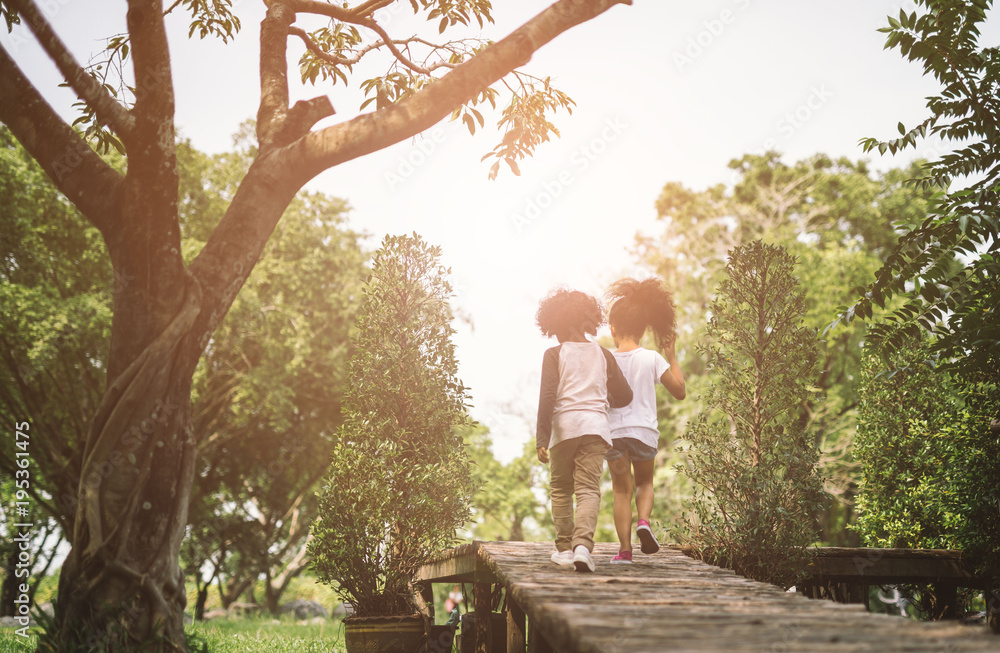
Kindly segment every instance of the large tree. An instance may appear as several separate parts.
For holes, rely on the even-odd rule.
[[[129,0],[126,18],[128,36],[111,41],[111,55],[126,57],[135,87],[117,95],[73,58],[37,4],[29,0],[3,0],[0,5],[8,24],[25,21],[92,118],[101,142],[123,148],[128,171],[119,173],[48,104],[8,51],[0,49],[0,117],[60,190],[101,233],[120,284],[116,286],[105,392],[92,418],[83,454],[72,548],[61,571],[54,640],[67,649],[76,637],[126,645],[161,636],[163,650],[183,648],[184,583],[178,560],[199,444],[191,425],[191,379],[200,358],[258,258],[287,205],[305,183],[323,171],[415,135],[478,99],[493,99],[489,87],[525,64],[536,50],[565,31],[626,0],[559,0],[497,43],[434,43],[427,38],[395,38],[376,20],[376,12],[395,2],[370,0],[349,6],[312,0],[271,0],[260,28],[261,99],[257,112],[257,153],[221,219],[196,257],[188,263],[183,258],[179,220],[174,88],[162,1]],[[291,38],[305,41],[313,58],[305,63],[346,82],[359,59],[384,53],[391,60],[389,73],[371,83],[377,110],[320,129],[313,126],[334,112],[326,95],[290,105],[287,58]],[[509,85],[523,94],[500,117],[507,130],[495,153],[512,164],[549,133],[550,125],[538,113],[559,100],[546,86],[532,87],[530,81]],[[450,26],[491,19],[489,0],[440,1],[411,1],[413,10],[446,33]],[[183,0],[177,5],[193,13],[192,29],[229,35],[238,26],[227,2],[207,3]],[[327,24],[308,32],[309,21],[318,17]]]
[[[328,462],[330,437],[340,421],[340,398],[348,351],[348,336],[366,269],[358,235],[344,227],[345,203],[311,191],[295,198],[277,226],[263,256],[212,341],[194,377],[193,420],[199,439],[199,461],[189,514],[189,531],[182,553],[186,574],[198,580],[200,608],[208,594],[206,582],[217,578],[225,607],[259,577],[265,578],[264,597],[268,609],[276,609],[283,588],[306,567],[305,538],[316,508],[310,494]],[[73,531],[79,467],[91,412],[100,400],[111,319],[113,275],[100,236],[59,193],[4,126],[0,128],[0,303],[19,309],[0,316],[0,416],[11,425],[31,416],[33,428],[45,436],[31,441],[33,521],[39,534],[39,570],[54,556],[54,546]],[[207,156],[182,141],[177,145],[184,253],[193,258],[222,216],[225,198],[234,192],[252,159],[252,122],[238,134],[236,152]],[[0,468],[13,479],[17,467],[13,449],[0,449]],[[12,568],[18,551],[3,547],[6,566]],[[9,593],[18,580],[7,573],[2,590]]]

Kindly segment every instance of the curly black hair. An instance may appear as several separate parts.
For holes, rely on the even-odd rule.
[[[604,314],[603,307],[599,300],[580,291],[559,288],[550,292],[540,303],[536,316],[536,322],[544,336],[555,336],[561,341],[566,340],[577,327],[587,334],[596,335],[597,328],[604,323]]]
[[[613,284],[607,293],[608,298],[613,301],[608,318],[617,335],[640,341],[647,328],[652,328],[658,347],[665,350],[675,339],[675,305],[671,291],[657,279],[651,278],[640,281],[633,278],[623,278]]]

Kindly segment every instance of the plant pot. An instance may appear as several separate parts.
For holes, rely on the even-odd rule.
[[[488,649],[495,653],[506,653],[506,615],[502,613],[491,613],[490,636],[492,648]],[[462,615],[461,620],[461,653],[474,653],[477,647],[476,628],[476,615],[473,611]]]
[[[457,627],[457,625],[431,625],[428,640],[426,646],[426,653],[452,653]]]
[[[424,649],[426,641],[424,619],[419,614],[387,617],[351,617],[344,619],[345,633],[345,646],[348,653],[421,653]]]

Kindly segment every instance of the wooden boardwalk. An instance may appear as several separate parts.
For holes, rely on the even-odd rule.
[[[479,542],[454,549],[444,558],[423,568],[419,577],[423,582],[471,582],[477,584],[483,597],[491,584],[506,587],[511,611],[508,615],[508,653],[524,651],[524,616],[543,641],[535,640],[534,652],[552,650],[558,653],[737,652],[773,653],[922,652],[933,653],[1000,652],[1000,636],[992,635],[985,626],[964,626],[954,622],[921,623],[897,617],[868,613],[863,607],[812,599],[740,577],[729,571],[702,563],[667,547],[651,557],[638,554],[633,565],[612,565],[607,563],[618,548],[612,544],[598,544],[595,550],[596,572],[590,574],[557,568],[548,560],[554,546],[550,543],[507,543]],[[488,603],[476,609],[489,610]]]

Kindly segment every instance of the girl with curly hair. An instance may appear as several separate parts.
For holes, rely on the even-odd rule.
[[[660,382],[676,400],[683,400],[686,394],[685,379],[675,357],[675,308],[671,292],[657,279],[636,280],[626,277],[614,283],[607,293],[612,302],[608,320],[617,349],[614,356],[634,393],[634,399],[628,406],[611,409],[612,448],[606,454],[612,480],[614,496],[613,514],[620,545],[620,552],[610,560],[612,564],[632,563],[632,547],[631,538],[633,493],[638,515],[637,534],[643,554],[656,553],[660,549],[649,522],[653,505],[653,472],[659,437],[655,385]],[[647,329],[652,330],[656,344],[666,355],[639,345]]]
[[[547,350],[544,355],[536,434],[537,456],[542,463],[550,463],[552,516],[556,534],[556,551],[550,559],[559,566],[574,567],[579,571],[593,571],[595,567],[592,556],[600,499],[600,479],[603,472],[604,457],[610,446],[611,436],[608,414],[609,406],[626,406],[632,399],[632,393],[611,353],[588,339],[605,320],[599,301],[583,292],[557,289],[541,302],[535,319],[544,336],[556,336],[560,344]]]

